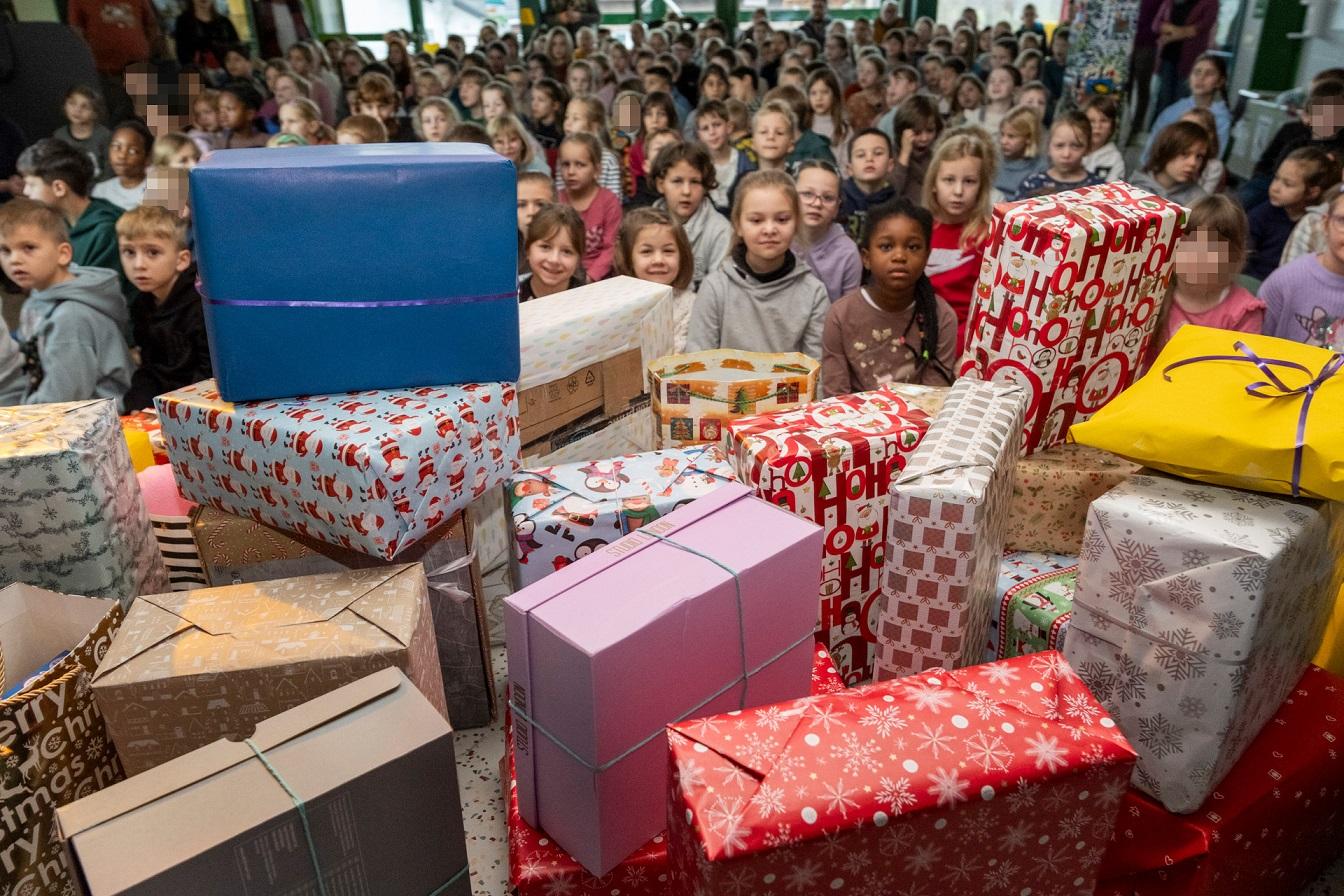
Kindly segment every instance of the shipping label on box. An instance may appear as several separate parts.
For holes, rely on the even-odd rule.
[[[140,597],[133,606],[91,684],[126,771],[133,775],[220,738],[244,736],[260,721],[389,665],[402,669],[446,718],[447,714],[424,573],[417,564],[372,569]]]
[[[959,365],[959,375],[1022,385],[1028,396],[1023,451],[1028,454],[1064,441],[1071,425],[1093,414],[1133,382],[1140,371],[1170,278],[1172,252],[1184,226],[1185,212],[1180,206],[1123,183],[1113,183],[997,206],[967,329],[967,349]]]
[[[183,494],[196,502],[381,559],[392,560],[519,468],[516,393],[511,383],[494,383],[357,393],[238,404],[224,401],[209,380],[156,398],[174,468]]]
[[[528,469],[516,475],[508,485],[516,548],[513,569],[515,586],[525,586],[692,501],[737,478],[723,453],[716,445],[665,450],[585,462]]]
[[[1065,652],[1070,661],[1132,739],[1140,757],[1134,783],[1176,813],[1195,811],[1287,696],[1316,649],[1344,573],[1344,506],[1322,502],[1303,501],[1139,474],[1092,502]]]
[[[1024,389],[1006,384],[960,380],[953,386],[946,403],[907,465],[890,483],[890,503],[875,662],[879,679],[894,678],[940,666],[955,668],[979,662],[986,642],[1022,430],[1026,395]]]
[[[796,409],[815,400],[820,369],[818,362],[800,353],[767,354],[732,350],[712,350],[704,352],[665,356],[651,363],[648,368],[653,414],[658,431],[657,447],[664,448],[720,441],[726,421],[745,416]]]
[[[80,402],[0,407],[0,585],[21,582],[64,593],[119,599],[125,607],[138,594],[169,590],[169,577],[151,527],[115,409],[110,399]]]

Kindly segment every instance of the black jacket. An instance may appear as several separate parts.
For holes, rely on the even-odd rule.
[[[127,412],[152,407],[154,396],[213,377],[212,367],[203,315],[202,300],[195,287],[197,268],[193,265],[177,277],[171,292],[163,304],[157,308],[152,293],[138,292],[132,300],[130,309],[133,340],[141,353],[141,365],[134,373],[123,403]]]
[[[239,38],[233,23],[227,16],[217,15],[209,22],[200,22],[188,3],[188,8],[176,20],[174,36],[178,60],[181,64],[194,64],[208,70],[222,70],[226,46],[239,42]]]

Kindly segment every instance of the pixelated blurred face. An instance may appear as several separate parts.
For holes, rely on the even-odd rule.
[[[1092,135],[1091,145],[1093,149],[1099,148],[1107,143],[1112,136],[1114,127],[1111,118],[1098,109],[1089,107],[1085,113],[1090,123]]]
[[[1229,277],[1236,272],[1232,270],[1234,261],[1228,244],[1214,233],[1206,229],[1198,229],[1187,234],[1178,242],[1173,257],[1173,270],[1181,284],[1194,288],[1211,287],[1226,283]]]
[[[88,97],[80,93],[76,93],[67,98],[64,104],[64,110],[65,116],[70,123],[77,126],[85,126],[94,122],[96,118],[96,109]]]
[[[638,279],[671,286],[679,274],[680,254],[673,230],[663,224],[643,227],[636,236],[631,251],[632,274]]]
[[[718,115],[699,115],[696,122],[697,136],[712,152],[716,152],[724,146],[728,138],[728,122]]]
[[[1344,127],[1344,99],[1338,98],[1331,98],[1314,103],[1307,113],[1307,121],[1315,139],[1325,139],[1331,137]]]
[[[482,113],[487,121],[510,113],[508,106],[501,91],[497,89],[488,89],[481,92]]]
[[[179,251],[172,241],[158,237],[142,237],[135,239],[119,239],[119,248],[122,267],[127,277],[135,287],[143,292],[154,293],[171,287],[178,273],[185,271],[190,264],[190,254],[185,251]]]
[[[59,241],[34,224],[22,224],[10,228],[6,233],[0,234],[0,268],[21,290],[42,289],[50,285],[64,267],[70,264],[72,257],[71,243]]]
[[[614,119],[617,129],[629,132],[635,130],[640,120],[640,104],[637,97],[630,95],[619,97],[615,105]]]
[[[436,106],[427,106],[421,108],[418,113],[423,136],[427,142],[443,142],[452,126],[452,123],[448,115],[443,109]]]
[[[147,162],[148,149],[141,134],[127,127],[114,132],[108,150],[109,165],[116,176],[124,180],[137,181],[143,179]]]
[[[525,233],[536,214],[546,205],[554,203],[556,198],[552,187],[548,184],[541,183],[536,179],[529,179],[519,183],[517,187],[517,211],[518,227],[521,232]]]

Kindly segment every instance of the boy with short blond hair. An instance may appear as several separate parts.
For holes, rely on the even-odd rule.
[[[127,321],[126,303],[120,291],[116,272],[103,268],[72,265],[73,251],[66,223],[58,211],[32,199],[18,197],[0,207],[0,268],[19,288],[29,293],[22,307],[16,337],[23,364],[7,366],[0,382],[0,405],[53,403],[105,398],[120,400],[130,384],[133,365],[124,337]]]
[[[125,213],[116,225],[121,259],[126,276],[138,291],[130,305],[131,332],[140,353],[140,366],[135,372],[123,402],[126,413],[153,406],[153,397],[213,377],[201,298],[195,287],[196,267],[187,242],[187,223],[178,215],[164,207],[142,206]]]
[[[341,121],[336,130],[336,143],[342,145],[388,143],[387,129],[380,120],[372,116],[360,114],[355,114],[348,117]]]

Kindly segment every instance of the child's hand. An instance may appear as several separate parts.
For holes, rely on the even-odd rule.
[[[899,161],[902,166],[908,166],[914,147],[914,133],[913,129],[908,128],[901,132],[900,140]]]

